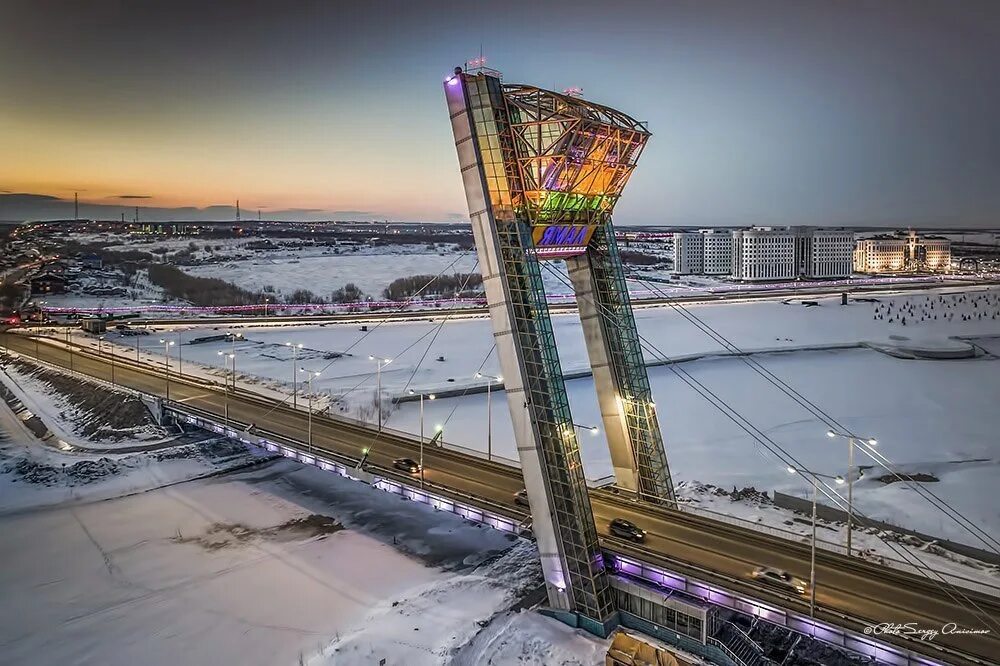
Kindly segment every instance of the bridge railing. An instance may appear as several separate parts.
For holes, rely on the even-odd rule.
[[[994,596],[1000,597],[1000,587],[981,580],[972,579],[958,574],[927,566],[919,562],[908,562],[889,555],[880,553],[861,557],[898,570],[911,573],[916,572],[931,578],[941,578],[957,586],[975,590]],[[741,518],[688,504],[679,504],[680,510],[705,516],[713,520],[764,533],[787,540],[810,544],[811,536],[767,524]],[[846,546],[840,543],[817,538],[816,543],[818,549],[848,555]],[[854,548],[854,555],[858,556],[858,549]]]

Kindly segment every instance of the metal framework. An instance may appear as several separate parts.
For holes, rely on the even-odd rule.
[[[574,223],[597,224],[612,211],[638,160],[649,134],[643,124],[621,112],[574,97],[523,85],[505,85],[503,90],[509,111],[523,198],[519,207],[531,224]]]
[[[503,85],[494,71],[466,73],[459,70],[445,81],[445,90],[510,411],[551,604],[556,609],[573,611],[590,630],[603,634],[615,621],[616,608],[603,562],[541,277],[541,258],[580,255],[571,264],[592,365],[619,485],[650,501],[672,500],[673,493],[610,218],[649,136],[643,124],[618,111],[574,97],[522,85]]]

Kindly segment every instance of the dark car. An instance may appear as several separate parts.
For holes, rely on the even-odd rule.
[[[609,522],[609,531],[613,536],[637,542],[641,542],[645,540],[646,532],[634,524],[627,520],[620,518],[616,518]]]
[[[526,489],[521,489],[515,493],[514,498],[514,502],[517,506],[530,507],[529,501]]]
[[[421,466],[415,460],[408,458],[398,458],[393,461],[393,466],[397,469],[413,474],[421,472]]]

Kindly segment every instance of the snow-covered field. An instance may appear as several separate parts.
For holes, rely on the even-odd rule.
[[[202,277],[216,277],[253,291],[262,290],[266,286],[273,286],[277,294],[286,296],[298,289],[307,289],[327,299],[331,293],[349,283],[357,285],[364,294],[377,300],[383,298],[382,292],[394,279],[414,275],[436,275],[447,269],[447,274],[471,272],[475,263],[474,253],[468,252],[459,253],[426,251],[421,253],[410,252],[402,253],[333,255],[300,253],[293,259],[265,255],[255,259],[217,264],[184,267],[185,272]]]
[[[166,488],[115,500],[2,516],[0,587],[6,602],[0,606],[0,642],[5,664],[207,664],[211,663],[294,664],[337,646],[341,652],[315,663],[368,664],[388,656],[393,664],[441,664],[480,630],[479,624],[510,604],[536,557],[526,543],[513,551],[501,534],[346,481],[348,494],[362,491],[394,502],[391,508],[374,503],[346,524],[371,521],[371,526],[343,528],[347,505],[323,505],[323,515],[313,511],[325,501],[299,491],[327,492],[333,478],[316,470],[296,469],[295,463],[279,461],[260,469]],[[405,518],[415,554],[404,554],[391,545]],[[503,549],[508,553],[485,567],[468,565]],[[434,567],[420,559],[440,559]]]

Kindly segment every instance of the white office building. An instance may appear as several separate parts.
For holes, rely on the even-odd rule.
[[[834,229],[796,228],[797,244],[797,265],[799,274],[805,277],[823,279],[848,277],[853,273],[855,239],[853,231]]]
[[[731,250],[732,276],[736,280],[760,281],[792,279],[798,276],[796,257],[796,234],[790,229],[755,228],[733,232]]]
[[[708,275],[728,275],[732,269],[732,249],[733,235],[731,231],[725,230],[703,230],[701,233],[703,237],[703,272]]]
[[[697,232],[678,232],[673,234],[673,273],[686,275],[693,274],[702,274],[704,270],[704,239],[702,234]]]
[[[704,229],[694,232],[678,232],[673,234],[673,274],[689,274],[726,275],[731,272],[732,232],[725,230]]]

